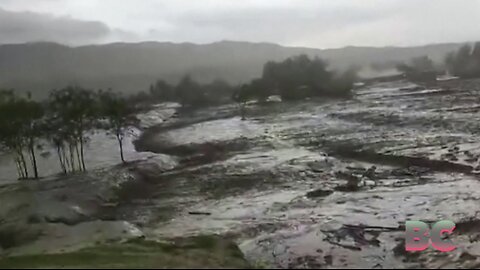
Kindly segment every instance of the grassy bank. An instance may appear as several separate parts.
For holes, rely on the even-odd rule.
[[[244,258],[242,253],[234,243],[215,236],[199,236],[191,238],[177,239],[167,242],[157,242],[140,239],[132,240],[122,243],[104,244],[69,253],[51,254],[45,254],[11,257],[7,257],[0,259],[0,268],[197,268],[248,268],[248,264]]]

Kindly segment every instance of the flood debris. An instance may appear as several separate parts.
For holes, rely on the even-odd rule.
[[[208,212],[206,212],[191,211],[187,213],[190,215],[200,215],[209,216],[212,214]]]
[[[331,231],[322,231],[326,236],[325,240],[330,243],[350,250],[359,251],[361,250],[362,246],[379,246],[380,242],[379,242],[378,238],[382,230],[388,229],[390,228],[374,227],[359,226],[343,225],[340,229]]]
[[[469,165],[450,162],[443,160],[435,160],[423,157],[405,156],[399,156],[388,154],[382,154],[367,150],[355,150],[338,148],[333,155],[338,155],[343,157],[352,158],[359,160],[371,162],[375,162],[379,164],[384,164],[405,167],[422,167],[437,171],[456,172],[471,174],[472,173],[473,167]],[[450,158],[450,161],[454,161],[458,160],[455,155],[450,153],[445,157]]]
[[[325,197],[333,193],[335,191],[331,190],[317,189],[312,191],[311,191],[306,194],[307,198],[312,198]]]

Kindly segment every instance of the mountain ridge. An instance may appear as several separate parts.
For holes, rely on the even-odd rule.
[[[19,43],[0,43],[0,48],[4,46],[38,45],[44,44],[51,45],[57,45],[63,47],[73,48],[90,47],[99,47],[113,45],[131,45],[154,44],[183,45],[205,46],[219,44],[243,44],[266,45],[271,45],[285,48],[319,50],[324,51],[348,49],[406,49],[427,47],[436,46],[442,46],[461,45],[469,43],[474,43],[478,41],[452,42],[443,42],[409,46],[397,46],[393,45],[381,46],[349,45],[343,47],[323,48],[319,48],[303,46],[291,46],[279,44],[271,42],[256,42],[246,41],[226,40],[222,40],[206,43],[184,42],[161,41],[149,40],[137,42],[116,42],[81,45],[73,45],[63,44],[58,42],[42,41]]]
[[[313,57],[318,56],[328,61],[333,69],[345,69],[352,65],[360,66],[367,70],[371,68],[372,64],[406,61],[413,57],[427,55],[437,62],[442,62],[447,53],[457,49],[465,43],[448,43],[434,44],[412,47],[370,47],[348,46],[343,48],[321,49],[302,47],[288,47],[273,43],[261,42],[231,41],[226,40],[207,44],[181,43],[150,41],[135,43],[122,42],[94,45],[71,46],[50,42],[38,42],[0,45],[0,88],[13,88],[23,91],[30,91],[37,97],[45,97],[49,90],[63,87],[68,84],[77,84],[90,88],[110,88],[126,93],[133,93],[147,90],[149,85],[159,78],[175,84],[181,77],[187,74],[202,82],[208,82],[219,78],[233,84],[243,83],[260,76],[264,65],[268,61],[281,61],[292,56],[303,54]]]

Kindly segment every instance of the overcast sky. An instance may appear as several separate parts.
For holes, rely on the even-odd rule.
[[[480,39],[480,0],[167,0],[0,0],[0,43],[15,43],[35,41],[52,41],[74,45],[120,41],[132,42],[143,41],[161,41],[207,43],[223,40],[229,40],[278,43],[284,45],[323,48],[341,47],[350,45],[363,46],[386,46],[390,45],[405,46],[433,43],[475,41]]]

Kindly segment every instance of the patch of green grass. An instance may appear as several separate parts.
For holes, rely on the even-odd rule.
[[[254,269],[270,269],[272,268],[270,264],[270,263],[267,262],[262,260],[259,260],[255,262],[253,266]]]
[[[162,243],[140,239],[132,240],[122,243],[99,245],[74,252],[55,254],[45,254],[0,258],[0,268],[97,268],[248,268],[248,264],[244,258],[242,253],[234,243],[215,236],[198,236],[189,238],[176,239],[171,243]]]
[[[201,235],[193,238],[192,239],[193,244],[198,247],[207,249],[211,249],[214,248],[218,241],[218,240],[213,237],[209,236]]]
[[[10,257],[0,260],[0,268],[12,269],[16,268],[92,268],[96,267],[103,268],[110,268],[123,266],[128,267],[137,264],[141,267],[140,261],[144,258],[141,256],[131,256],[107,254],[98,254],[89,252],[85,252],[81,252],[58,254],[35,255],[27,256]]]

